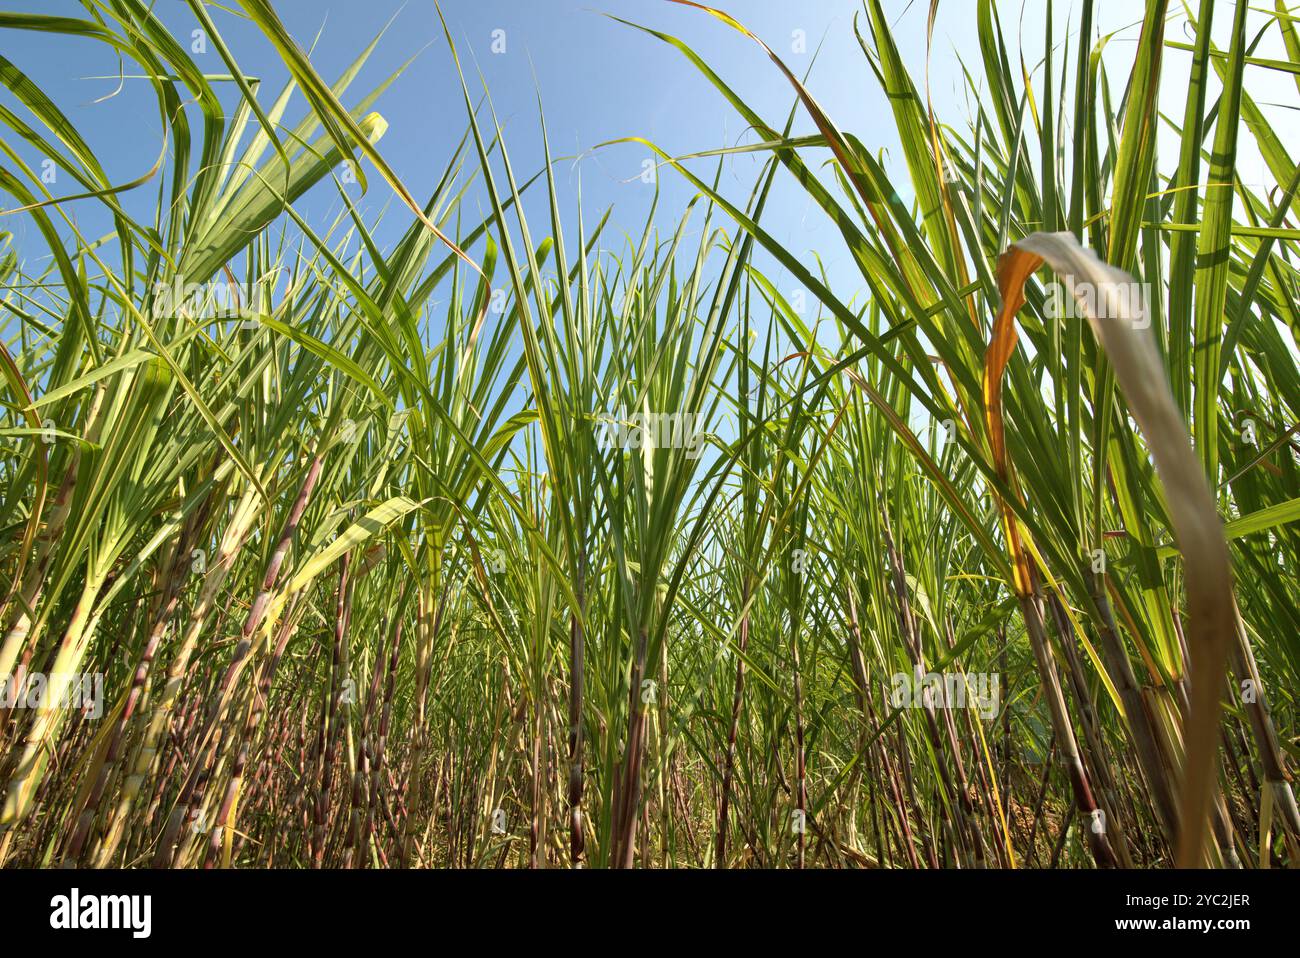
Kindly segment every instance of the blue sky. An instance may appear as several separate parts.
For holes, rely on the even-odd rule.
[[[770,124],[780,125],[793,100],[788,84],[757,46],[700,11],[657,0],[446,0],[442,6],[477,97],[480,70],[504,125],[515,170],[524,178],[541,167],[537,96],[540,91],[553,155],[571,157],[557,167],[563,208],[573,211],[579,181],[587,221],[614,206],[607,246],[641,229],[654,190],[639,177],[648,152],[635,144],[592,149],[604,140],[641,135],[677,155],[746,142],[744,125],[716,91],[674,48],[603,15],[612,14],[679,36],[699,52]],[[426,197],[467,125],[458,82],[432,0],[279,0],[274,6],[327,80],[332,80],[386,23],[392,22],[346,102],[351,103],[413,55],[417,58],[377,104],[390,126],[378,147],[418,199]],[[83,132],[114,181],[132,180],[153,164],[162,142],[156,102],[145,80],[117,81],[117,62],[104,45],[48,34],[4,31],[4,53],[49,93]],[[725,6],[802,73],[819,51],[809,86],[828,113],[897,169],[898,152],[889,110],[852,32],[853,18],[863,9],[856,0],[737,0]],[[795,184],[782,177],[763,223],[786,247],[810,258],[817,250],[842,300],[862,289],[837,233]],[[974,0],[945,0],[940,5],[930,72],[933,102],[945,120],[961,128],[968,110],[960,69],[963,58],[979,76]],[[233,13],[233,6],[208,8],[245,72],[261,79],[264,102],[272,100],[287,76],[274,51],[256,29]],[[1100,0],[1098,30],[1119,30],[1105,54],[1116,84],[1122,83],[1141,8],[1137,3]],[[919,80],[924,67],[927,0],[885,0],[904,57]],[[1010,48],[1022,45],[1031,71],[1044,45],[1043,3],[999,5]],[[390,242],[411,221],[385,184],[374,176],[361,206],[370,218],[390,209],[377,235]],[[694,191],[676,173],[661,170],[661,223],[669,230]],[[758,167],[754,154],[727,160],[723,191],[740,202],[749,195]],[[299,205],[313,223],[326,224],[341,207],[332,186],[319,187]],[[187,43],[196,23],[186,3],[158,0],[156,9],[178,38]],[[4,220],[23,256],[45,256],[42,242],[25,216]],[[1171,50],[1167,63],[1170,114],[1181,118],[1178,75],[1187,71],[1186,56]],[[82,201],[73,210],[94,236],[109,229],[98,202]],[[1071,5],[1057,3],[1055,39],[1077,49]],[[157,196],[155,181],[124,198],[129,208],[149,214]],[[1295,88],[1257,70],[1251,81],[1293,103]],[[544,235],[545,198],[539,190],[527,208],[535,233]],[[74,0],[39,3],[40,12],[85,15]],[[194,58],[207,73],[225,72],[212,45]],[[1215,25],[1220,36],[1231,21],[1226,4]],[[711,175],[713,161],[694,161],[699,175]],[[481,195],[471,194],[468,208],[486,210]],[[805,114],[798,114],[797,132],[812,132]],[[1254,161],[1247,155],[1242,168],[1249,183]],[[1258,55],[1276,55],[1267,42]],[[233,105],[235,89],[223,86]]]
[[[790,86],[756,45],[699,11],[656,0],[446,0],[442,7],[477,97],[480,70],[504,126],[515,171],[526,178],[542,164],[537,98],[540,91],[553,155],[582,158],[560,163],[557,173],[566,209],[573,209],[579,181],[589,222],[613,203],[611,243],[623,232],[640,233],[654,190],[639,177],[650,152],[634,144],[592,149],[601,142],[631,135],[645,136],[675,155],[746,142],[744,123],[676,49],[610,18],[607,13],[679,36],[693,47],[769,122],[779,126],[794,100]],[[427,196],[467,124],[453,64],[431,0],[280,0],[274,6],[327,80],[333,80],[384,25],[392,22],[351,93],[350,103],[412,56],[417,58],[377,104],[390,126],[379,148],[417,198]],[[45,89],[82,131],[115,181],[133,180],[155,162],[162,136],[154,97],[143,79],[117,81],[117,62],[102,45],[55,35],[9,33],[4,52]],[[888,150],[893,142],[887,107],[851,32],[860,3],[834,0],[795,3],[751,0],[733,4],[729,11],[765,39],[801,74],[818,54],[810,83],[820,102],[842,127],[859,133],[872,147]],[[836,233],[795,184],[782,181],[770,202],[765,224],[781,242],[802,253],[818,250],[827,269],[852,291],[861,288]],[[974,60],[972,4],[949,2],[950,12],[938,25],[932,79],[937,98],[956,104],[961,75],[953,49]],[[287,76],[274,51],[253,26],[219,7],[210,13],[247,74],[262,79],[262,98],[269,103]],[[920,67],[924,60],[925,2],[885,4],[896,21],[903,53]],[[385,185],[375,176],[361,207],[373,216],[390,206],[380,237],[392,238],[410,221]],[[660,172],[660,218],[668,230],[694,190],[667,168]],[[759,166],[754,155],[728,160],[723,188],[732,198],[747,198]],[[185,3],[161,0],[155,9],[186,45],[197,24]],[[313,222],[328,222],[341,204],[328,186],[301,204]],[[20,248],[43,252],[30,224],[10,221]],[[151,210],[156,197],[155,183],[125,198],[130,209]],[[226,72],[211,44],[194,58],[207,73]],[[75,1],[40,4],[42,12],[84,15]],[[539,191],[528,211],[538,233],[546,209]],[[92,200],[76,207],[80,216],[99,216]],[[712,160],[693,164],[702,177],[712,174]],[[811,123],[800,113],[797,129],[811,133]],[[1041,37],[1041,20],[1025,26]],[[476,195],[469,206],[487,211]],[[222,88],[235,103],[233,85]]]

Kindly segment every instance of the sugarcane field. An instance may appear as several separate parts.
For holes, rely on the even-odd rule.
[[[1300,238],[1294,199],[1300,180],[1300,8],[1280,0],[835,0],[735,2],[724,10],[687,0],[228,0],[13,0],[0,25],[0,873],[52,882],[31,924],[141,939],[165,916],[163,873],[331,872],[312,888],[388,893],[342,872],[471,870],[834,871],[888,895],[917,872],[985,872],[991,890],[1020,872],[1123,873],[1094,916],[1222,937],[1270,914],[1263,873],[1300,867]],[[296,880],[231,876],[231,891],[255,900]],[[1201,896],[1136,877],[1192,868]],[[156,897],[113,897],[134,872]]]

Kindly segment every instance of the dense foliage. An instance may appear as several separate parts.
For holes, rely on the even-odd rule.
[[[1300,682],[1300,474],[1295,159],[1248,91],[1255,70],[1300,76],[1300,38],[1281,0],[1260,21],[1284,40],[1288,61],[1253,58],[1244,0],[1184,10],[1149,0],[1129,77],[1108,76],[1100,46],[1052,44],[1034,70],[1014,68],[992,0],[972,4],[982,53],[969,116],[941,116],[899,52],[879,0],[867,0],[856,21],[867,77],[887,91],[907,176],[894,183],[869,135],[841,131],[784,65],[795,107],[788,118],[763,118],[690,47],[659,32],[752,129],[765,164],[749,195],[727,195],[708,158],[660,158],[699,191],[688,210],[654,214],[623,248],[582,211],[561,209],[551,167],[516,175],[489,104],[461,80],[469,128],[423,203],[383,163],[375,91],[344,108],[367,50],[333,85],[322,80],[265,0],[240,0],[294,77],[272,101],[244,76],[202,1],[188,2],[243,97],[235,115],[143,0],[85,0],[84,19],[0,13],[5,36],[41,30],[111,45],[151,85],[169,142],[144,181],[115,184],[65,112],[2,58],[5,216],[30,218],[49,245],[0,261],[4,377],[0,429],[0,863],[12,865],[929,867],[1296,864],[1300,823],[1290,783]],[[1068,232],[1143,290],[1146,400],[1103,334],[1111,317],[1024,251],[1000,256],[1032,233]],[[856,300],[763,230],[764,204],[777,177],[796,182],[836,225],[870,295]],[[293,202],[347,173],[393,189],[414,215],[401,243],[382,252],[343,188],[347,216],[327,227],[303,219]],[[1230,549],[1235,605],[1197,580],[1223,539]],[[1235,174],[1239,139],[1256,143],[1274,182],[1250,187]],[[102,204],[115,224],[107,239],[81,234],[77,205]],[[23,158],[33,148],[77,182],[57,194]],[[1210,533],[1204,546],[1185,535],[1196,495],[1212,495]],[[793,275],[807,301],[796,302],[758,267],[758,252]],[[1187,85],[1183,117],[1158,113],[1161,84]],[[153,220],[130,216],[123,194],[158,191]],[[1191,76],[1162,70],[1165,49],[1191,46]],[[1152,428],[1141,403],[1172,402],[1174,428]],[[524,193],[550,197],[546,223],[524,221]],[[1156,156],[1159,125],[1177,126],[1179,155]],[[1233,20],[1228,50],[1211,43],[1211,15]],[[490,198],[486,221],[460,201],[472,184]],[[1094,0],[1083,0],[1076,36],[1092,38]],[[53,694],[58,676],[75,676],[80,702]]]

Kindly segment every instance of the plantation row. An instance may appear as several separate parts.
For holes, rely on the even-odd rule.
[[[939,116],[906,66],[878,0],[856,18],[867,81],[886,92],[907,178],[891,180],[877,144],[841,131],[773,52],[792,89],[789,116],[764,119],[691,48],[657,31],[747,124],[767,161],[748,195],[728,195],[710,161],[676,159],[640,140],[699,193],[684,211],[657,211],[622,244],[610,222],[562,205],[552,169],[515,171],[491,110],[460,78],[469,126],[430,193],[413,195],[382,160],[378,89],[343,107],[371,45],[335,83],[323,82],[265,0],[239,0],[294,77],[273,100],[245,77],[201,1],[188,7],[240,87],[234,114],[143,0],[85,0],[85,19],[0,13],[8,38],[39,30],[112,45],[152,87],[169,144],[148,184],[112,182],[70,119],[7,59],[0,72],[16,108],[2,110],[6,215],[28,218],[48,245],[2,255],[4,407],[0,412],[0,864],[13,866],[588,867],[1267,867],[1300,863],[1300,819],[1291,784],[1300,678],[1297,236],[1289,213],[1300,167],[1249,92],[1253,74],[1300,68],[1295,17],[1202,0],[1196,15],[1148,0],[1130,77],[1108,76],[1086,0],[1067,44],[1049,42],[1037,68],[1014,71],[994,3],[980,0],[972,116]],[[764,207],[776,181],[798,184],[837,226],[869,295],[853,298],[764,230]],[[385,253],[340,181],[343,169],[406,203],[412,225]],[[313,187],[337,193],[346,212],[333,224],[309,223],[292,205]],[[1275,182],[1247,187],[1235,173],[1239,141],[1251,137]],[[1247,58],[1259,28],[1282,37],[1290,62]],[[97,205],[112,217],[109,237],[84,236],[74,211]],[[1188,86],[1183,117],[1158,113],[1160,85]],[[54,193],[28,158],[33,149],[70,175]],[[1156,156],[1158,125],[1178,125],[1179,154]],[[1209,20],[1231,18],[1231,47],[1214,47]],[[1164,61],[1193,37],[1190,77]],[[486,196],[487,220],[461,200],[471,188]],[[156,213],[136,214],[139,190],[158,193]]]

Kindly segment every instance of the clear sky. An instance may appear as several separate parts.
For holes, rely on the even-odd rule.
[[[639,178],[648,152],[635,144],[592,149],[603,141],[634,134],[650,138],[675,155],[742,143],[747,135],[737,115],[676,49],[602,14],[612,14],[676,35],[695,48],[770,124],[779,126],[793,101],[790,86],[757,46],[698,10],[652,0],[447,0],[442,5],[477,97],[480,71],[492,95],[517,173],[526,178],[541,167],[537,96],[540,92],[554,155],[582,158],[560,164],[561,203],[571,210],[579,179],[588,222],[613,203],[609,243],[640,230],[654,189]],[[392,23],[346,101],[350,104],[413,55],[416,59],[377,104],[390,126],[378,147],[418,199],[426,198],[467,124],[458,83],[432,0],[279,0],[274,5],[326,80],[333,80],[384,24]],[[82,131],[115,181],[133,180],[154,163],[162,140],[155,100],[143,79],[117,80],[118,63],[104,45],[55,35],[0,30],[0,48],[59,104]],[[856,0],[731,0],[721,5],[771,44],[798,73],[806,70],[820,47],[808,86],[840,127],[856,133],[869,148],[885,151],[891,169],[900,160],[886,103],[853,34]],[[942,0],[939,10],[930,74],[933,102],[946,121],[962,129],[968,112],[961,60],[980,75],[974,0]],[[862,288],[836,231],[786,176],[772,198],[764,225],[791,250],[819,254],[844,300]],[[245,72],[262,80],[262,98],[269,103],[287,76],[269,43],[228,4],[208,8]],[[1106,53],[1118,101],[1142,6],[1129,0],[1098,0],[1099,33],[1118,30]],[[924,73],[927,0],[884,0],[903,54],[919,82]],[[998,5],[1012,55],[1020,42],[1032,72],[1044,46],[1044,3]],[[371,217],[391,208],[378,236],[389,242],[411,221],[384,183],[374,176],[361,208]],[[669,230],[693,190],[672,170],[661,170],[661,223]],[[758,163],[753,155],[728,160],[723,189],[742,202],[753,184]],[[1188,56],[1171,50],[1166,64],[1169,115],[1181,119],[1180,76],[1186,76]],[[186,3],[158,0],[155,9],[184,42],[197,25]],[[0,229],[13,230],[22,255],[44,256],[43,244],[26,216],[0,220]],[[326,223],[341,206],[330,185],[310,193],[302,207],[314,223]],[[1252,71],[1249,88],[1279,91],[1260,99],[1297,102],[1291,78]],[[1064,1],[1056,4],[1054,41],[1077,51],[1076,9]],[[43,12],[85,16],[74,0],[14,4]],[[155,182],[126,198],[129,208],[150,211],[157,197]],[[544,234],[545,205],[539,190],[528,209],[535,234]],[[196,58],[206,73],[226,72],[212,45]],[[1214,34],[1223,37],[1231,18],[1230,5],[1221,3]],[[1246,182],[1260,178],[1244,132]],[[94,200],[77,204],[78,216],[103,217]],[[1276,56],[1279,45],[1270,37],[1257,53]],[[712,160],[693,162],[702,177],[712,173]],[[813,131],[801,111],[796,132]],[[1294,111],[1281,107],[1283,124],[1293,122]],[[107,219],[96,219],[97,234],[107,231]],[[468,209],[485,209],[472,193]],[[1184,39],[1175,24],[1169,39]]]

